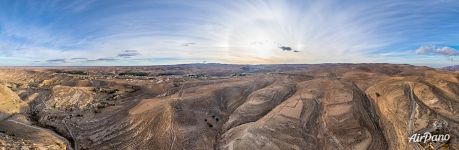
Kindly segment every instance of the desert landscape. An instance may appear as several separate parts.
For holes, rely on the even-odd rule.
[[[0,149],[178,149],[386,149],[459,149],[459,73],[445,69],[399,64],[368,64],[242,65],[214,64],[199,64],[126,67],[1,67],[0,75]],[[452,137],[447,141],[408,142],[411,135],[426,132],[437,134],[448,134]]]
[[[459,150],[459,0],[230,0],[0,0],[0,150]]]

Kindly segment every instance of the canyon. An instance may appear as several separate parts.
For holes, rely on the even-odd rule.
[[[335,64],[245,65],[213,64],[187,64],[181,65],[121,67],[0,67],[0,147],[4,149],[201,149],[376,149],[459,149],[459,72],[401,64]],[[413,134],[425,132],[436,134],[449,134],[452,138],[443,142],[409,142],[408,138]]]

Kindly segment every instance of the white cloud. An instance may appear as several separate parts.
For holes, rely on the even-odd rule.
[[[415,50],[417,54],[426,55],[435,55],[452,56],[459,56],[459,51],[451,47],[446,46],[428,45],[424,45]]]
[[[289,1],[236,0],[223,2],[207,1],[199,1],[191,3],[182,3],[171,1],[142,2],[123,4],[116,2],[91,13],[85,11],[98,9],[91,7],[104,6],[95,1],[80,1],[66,5],[62,9],[66,10],[74,8],[73,13],[82,13],[86,15],[78,24],[62,30],[70,30],[74,32],[56,32],[51,24],[46,26],[15,24],[6,24],[4,35],[11,37],[19,37],[31,42],[24,44],[19,44],[0,38],[0,52],[0,56],[6,56],[31,59],[23,63],[34,64],[35,59],[40,61],[63,59],[68,61],[72,58],[84,58],[91,60],[121,56],[135,56],[135,59],[143,60],[148,64],[156,64],[163,63],[148,58],[181,58],[170,62],[175,63],[190,62],[185,60],[231,63],[313,63],[336,62],[375,62],[382,59],[375,57],[389,57],[383,55],[373,56],[382,48],[403,40],[405,31],[415,25],[425,22],[426,18],[424,4],[430,8],[426,13],[435,14],[440,13],[434,13],[439,4],[431,5],[429,1],[418,2],[404,1],[396,1],[349,3],[331,0],[309,1]],[[457,55],[457,51],[450,47],[421,47],[418,53],[445,55]],[[94,31],[94,33],[81,37],[76,38],[67,33],[74,33],[80,30],[84,32]],[[301,51],[300,53],[284,53],[279,46],[291,47],[291,49]],[[151,8],[149,6],[163,3],[168,4],[171,9]],[[121,54],[122,50],[136,50],[136,52]],[[127,57],[119,61],[127,61],[132,58]],[[114,66],[118,61],[110,61]],[[399,52],[384,52],[388,54]],[[64,47],[73,47],[68,50]],[[177,10],[172,7],[179,6]]]

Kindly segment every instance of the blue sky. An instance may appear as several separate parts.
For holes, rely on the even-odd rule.
[[[459,64],[459,1],[452,0],[380,1],[362,1],[318,0],[314,1],[294,0],[274,0],[270,1],[254,0],[202,0],[196,1],[156,0],[140,1],[110,0],[50,1],[0,0],[0,66],[38,66],[47,65],[51,66],[100,65],[153,65],[210,62],[244,64],[297,63],[360,63],[364,62],[375,63],[399,63],[439,67]],[[279,47],[290,47],[289,51]]]

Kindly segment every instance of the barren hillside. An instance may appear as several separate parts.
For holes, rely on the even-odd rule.
[[[6,68],[0,69],[0,146],[8,149],[31,148],[54,149],[261,149],[428,149],[459,149],[459,73],[407,65],[377,64],[329,64],[307,65],[254,65],[192,64],[186,65],[139,67]],[[408,139],[412,134],[428,132],[451,134],[451,140],[444,142],[409,143]]]

